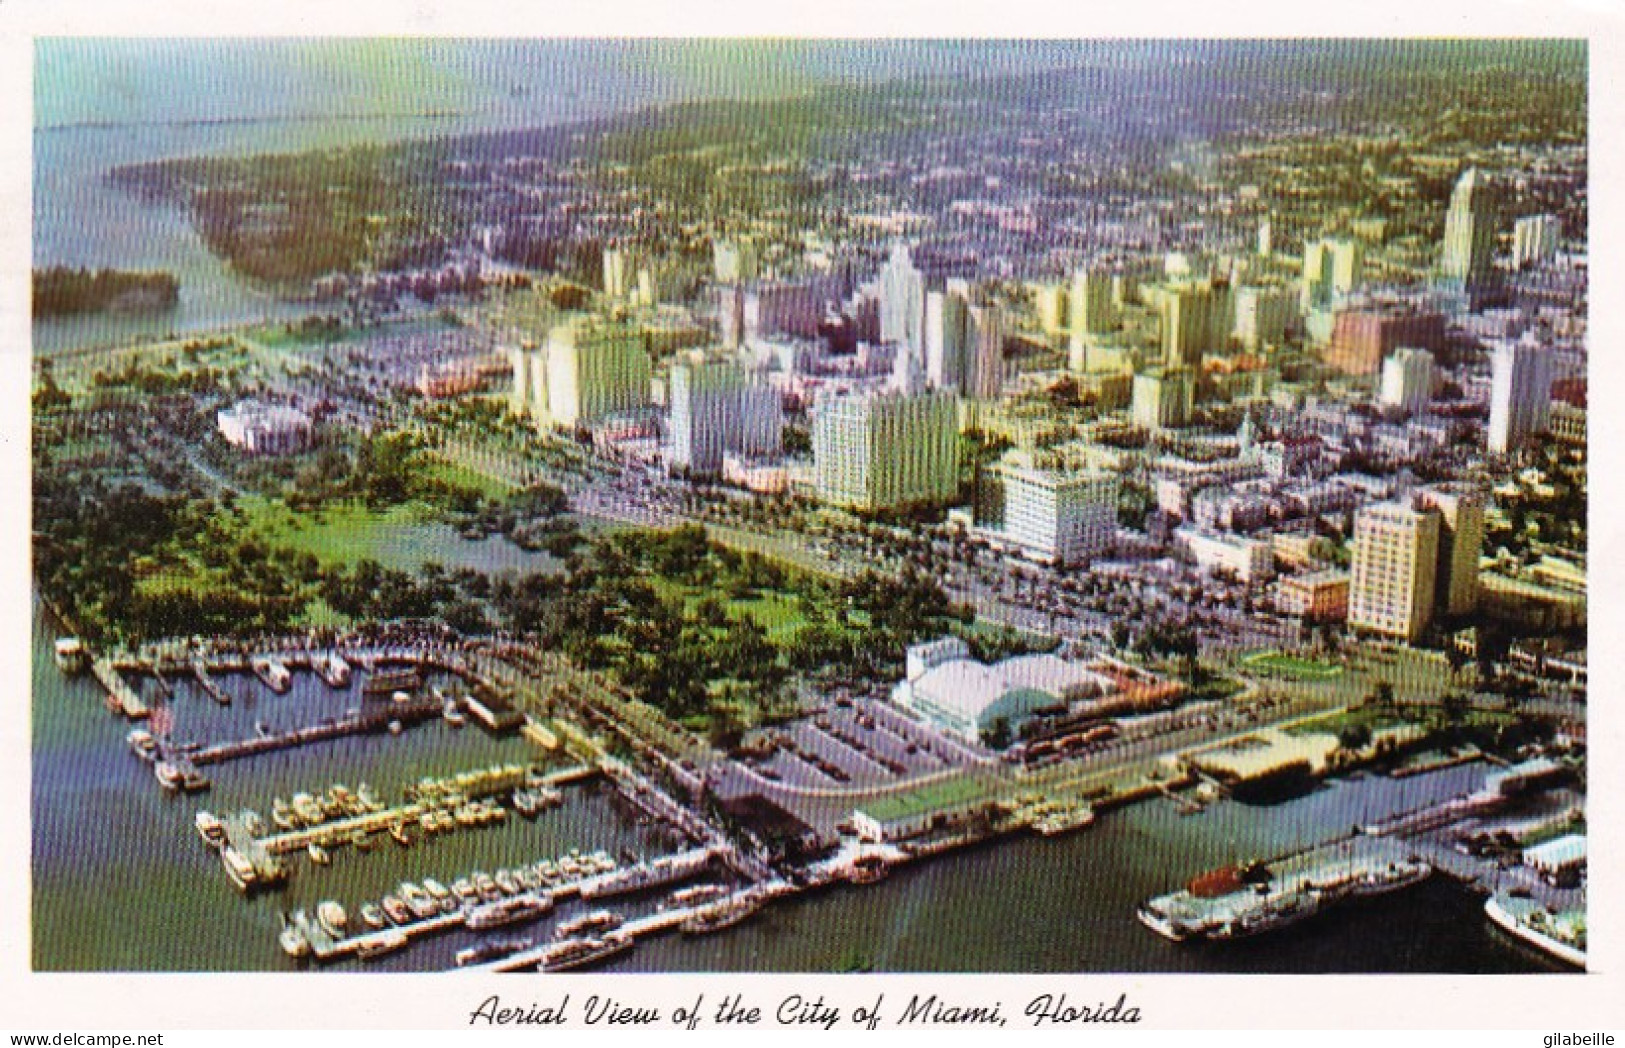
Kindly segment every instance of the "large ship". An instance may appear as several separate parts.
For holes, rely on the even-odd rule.
[[[149,730],[137,728],[130,731],[126,738],[127,743],[135,754],[141,759],[149,763],[156,762],[161,755],[161,748],[157,739]]]
[[[634,948],[635,940],[624,932],[616,931],[609,933],[603,937],[571,940],[560,944],[548,952],[538,965],[538,971],[551,973],[576,969],[601,962]]]
[[[605,908],[587,913],[559,924],[554,931],[554,937],[561,940],[574,938],[585,933],[610,931],[619,928],[624,921],[618,914]]]
[[[266,686],[278,693],[285,693],[291,688],[292,674],[281,661],[268,656],[260,656],[250,659],[250,669]]]
[[[1583,910],[1553,912],[1535,902],[1505,894],[1496,894],[1485,903],[1486,916],[1498,927],[1513,937],[1551,957],[1584,970],[1587,964],[1587,932]]]
[[[1310,854],[1282,862],[1285,869],[1272,870],[1260,863],[1239,867],[1225,867],[1194,878],[1185,890],[1149,900],[1138,909],[1138,920],[1153,931],[1173,941],[1201,938],[1224,940],[1246,937],[1289,926],[1347,899],[1387,893],[1419,883],[1433,873],[1429,865],[1413,858],[1397,860],[1373,856],[1351,858]]]
[[[759,911],[763,904],[762,900],[749,893],[740,893],[694,910],[680,923],[682,933],[693,935],[708,934],[739,924]]]
[[[466,923],[469,928],[477,930],[533,920],[545,915],[552,907],[551,896],[531,896],[527,895],[506,899],[472,908],[467,912]]]
[[[460,967],[499,959],[529,948],[534,944],[532,939],[503,939],[481,943],[460,949],[455,956],[456,962]]]

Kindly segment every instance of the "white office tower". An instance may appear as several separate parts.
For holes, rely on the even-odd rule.
[[[1295,319],[1296,303],[1288,289],[1281,287],[1255,286],[1243,286],[1236,289],[1234,296],[1234,323],[1232,332],[1245,350],[1254,353],[1268,346],[1283,344],[1288,329]]]
[[[1088,268],[1075,271],[1069,297],[1071,337],[1075,344],[1089,335],[1106,333],[1114,330],[1118,322],[1117,311],[1112,298],[1112,275],[1102,268]]]
[[[553,328],[546,348],[546,388],[547,420],[554,426],[567,428],[586,425],[614,413],[632,410],[650,405],[651,364],[640,329],[628,325],[585,319]]]
[[[1349,238],[1327,238],[1309,242],[1305,245],[1300,307],[1302,313],[1325,309],[1353,293],[1359,287],[1363,277],[1364,249],[1360,241]]]
[[[627,297],[634,289],[637,278],[636,263],[629,250],[622,248],[607,248],[602,253],[603,285],[604,294],[611,299],[621,299]]]
[[[1561,223],[1557,215],[1543,214],[1519,218],[1514,225],[1513,254],[1512,259],[1515,268],[1519,270],[1549,261],[1556,256],[1561,236]]]
[[[1117,524],[1118,476],[1107,472],[1063,470],[1025,450],[1008,453],[991,471],[989,493],[978,503],[986,525],[995,531],[1001,541],[1042,562],[1066,566],[1080,563],[1110,551]]]
[[[880,315],[880,341],[907,345],[917,352],[922,349],[925,302],[925,287],[923,275],[913,265],[906,245],[897,244],[880,275],[881,306]]]
[[[1420,489],[1417,498],[1418,504],[1440,515],[1440,536],[1436,574],[1435,610],[1439,613],[1454,616],[1466,615],[1476,609],[1479,593],[1480,561],[1484,544],[1485,496],[1481,490],[1466,484],[1452,484]]]
[[[1435,606],[1435,591],[1441,517],[1439,513],[1395,502],[1366,506],[1356,512],[1347,623],[1353,629],[1416,642],[1421,638],[1431,621]]]
[[[1272,222],[1266,218],[1260,222],[1257,233],[1256,254],[1261,257],[1268,258],[1273,255]]]
[[[1380,401],[1384,406],[1403,410],[1408,417],[1425,414],[1431,401],[1435,358],[1427,350],[1410,347],[1398,347],[1382,364],[1380,384]]]
[[[952,501],[958,493],[959,447],[957,398],[951,392],[939,390],[911,395],[874,392],[842,395],[819,400],[813,410],[814,473],[820,499],[829,504],[849,509],[874,510],[917,504],[939,504]]]
[[[1493,453],[1506,454],[1530,438],[1546,429],[1549,420],[1552,377],[1552,361],[1549,353],[1544,347],[1528,341],[1495,343],[1491,353],[1492,372],[1488,448]]]
[[[911,394],[924,391],[928,385],[926,373],[921,358],[905,346],[898,346],[894,359],[890,389],[900,393]]]
[[[781,451],[783,420],[780,393],[762,383],[731,356],[692,351],[679,354],[670,371],[670,464],[673,469],[700,475],[713,475],[721,471],[724,454],[732,452],[752,458],[775,456]]]
[[[927,295],[924,322],[925,369],[928,382],[935,388],[959,391],[964,387],[966,368],[966,324],[968,301],[964,295],[951,288],[942,292],[931,292]]]
[[[1471,290],[1486,283],[1491,275],[1496,232],[1496,205],[1493,189],[1488,180],[1477,168],[1469,168],[1458,181],[1453,191],[1445,223],[1441,272],[1447,283]]]
[[[1002,310],[995,304],[969,306],[967,311],[965,340],[970,359],[964,395],[976,399],[991,399],[999,396],[1003,389],[1004,355],[1004,326]]]

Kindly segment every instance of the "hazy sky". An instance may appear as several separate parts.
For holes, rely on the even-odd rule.
[[[36,50],[36,126],[105,121],[134,122],[325,115],[360,116],[436,110],[485,115],[500,123],[554,114],[576,102],[590,109],[684,97],[765,97],[793,93],[818,83],[847,78],[873,80],[926,73],[956,75],[1042,69],[1067,64],[1098,44],[871,41],[585,41],[390,39],[176,40],[41,39]]]

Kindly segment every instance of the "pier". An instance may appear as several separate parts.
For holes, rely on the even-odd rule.
[[[191,763],[199,766],[219,763],[346,736],[386,730],[391,722],[416,723],[441,715],[441,704],[433,699],[419,699],[393,703],[302,728],[203,747],[190,755]]]
[[[210,676],[207,664],[202,659],[194,659],[190,664],[193,676],[204,692],[219,705],[224,706],[231,705],[231,696]]]
[[[149,716],[150,710],[140,696],[123,678],[119,666],[109,659],[99,658],[92,662],[92,674],[108,693],[107,701],[110,708],[132,720],[143,719]]]

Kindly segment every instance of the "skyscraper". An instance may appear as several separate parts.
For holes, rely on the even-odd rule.
[[[927,294],[923,335],[926,375],[930,384],[936,388],[960,391],[964,388],[966,371],[966,324],[968,309],[968,300],[951,286],[948,291],[934,291]]]
[[[1118,323],[1117,311],[1112,300],[1112,274],[1103,268],[1081,268],[1074,273],[1068,300],[1071,338],[1074,344],[1091,334],[1100,334],[1112,331]]]
[[[1490,414],[1487,442],[1490,452],[1506,454],[1529,438],[1545,429],[1548,423],[1551,399],[1552,365],[1549,353],[1544,347],[1529,341],[1502,341],[1494,345],[1491,354],[1492,372]]]
[[[881,319],[881,341],[904,345],[917,354],[922,351],[924,320],[925,288],[923,274],[913,265],[907,246],[898,243],[893,249],[887,264],[882,268],[880,277]]]
[[[1063,470],[1027,451],[1012,451],[991,469],[987,496],[978,498],[978,524],[996,532],[998,539],[1043,562],[1070,566],[1109,550],[1117,524],[1118,477],[1110,472]]]
[[[1519,218],[1514,225],[1513,260],[1514,267],[1520,270],[1552,259],[1556,253],[1561,238],[1561,223],[1557,215],[1543,214]]]
[[[1360,241],[1349,238],[1324,238],[1305,243],[1300,309],[1305,313],[1330,307],[1340,299],[1352,294],[1359,286],[1363,277],[1364,248]]]
[[[1441,517],[1438,512],[1391,501],[1364,507],[1356,512],[1349,597],[1348,624],[1353,629],[1399,638],[1412,642],[1419,640],[1431,622],[1435,607]]]
[[[1446,286],[1474,295],[1490,283],[1496,232],[1497,208],[1493,186],[1476,167],[1467,170],[1458,181],[1453,191],[1445,223],[1441,272]]]
[[[1170,367],[1200,368],[1204,355],[1216,349],[1215,331],[1218,302],[1215,288],[1206,282],[1178,284],[1168,288],[1161,298],[1161,331],[1163,362]]]
[[[1424,413],[1431,401],[1434,357],[1426,350],[1410,347],[1399,347],[1382,364],[1380,388],[1380,400],[1383,405],[1401,409],[1410,416]]]
[[[1134,375],[1132,389],[1131,416],[1135,425],[1154,431],[1188,425],[1192,414],[1194,398],[1194,375],[1188,369],[1176,367],[1151,369]]]
[[[938,390],[911,395],[891,393],[846,394],[818,401],[813,412],[814,470],[819,498],[830,505],[863,510],[875,510],[915,504],[949,502],[958,492],[959,448],[957,399],[952,392]]]
[[[1479,593],[1479,570],[1484,537],[1485,500],[1482,492],[1471,486],[1458,484],[1425,488],[1418,492],[1417,504],[1440,514],[1440,533],[1436,571],[1435,611],[1440,614],[1455,616],[1471,613],[1476,607]]]
[[[670,465],[675,469],[702,475],[714,474],[721,470],[724,453],[734,452],[757,458],[780,452],[783,421],[781,400],[778,391],[761,384],[731,356],[689,351],[679,355],[670,371]]]
[[[1004,360],[1004,327],[1002,311],[996,304],[972,305],[967,309],[965,344],[969,359],[964,393],[968,398],[985,399],[997,398],[1002,391]]]
[[[546,381],[547,419],[554,426],[569,428],[588,424],[610,414],[632,410],[650,404],[651,362],[640,330],[630,325],[582,320],[553,328],[546,349]]]

